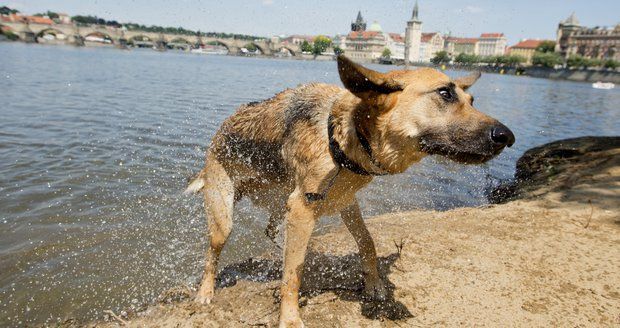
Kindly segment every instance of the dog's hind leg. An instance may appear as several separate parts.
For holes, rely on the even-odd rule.
[[[204,182],[204,189],[203,187],[206,216],[208,221],[209,243],[206,259],[205,270],[196,299],[200,303],[207,304],[211,302],[214,292],[216,273],[218,261],[221,251],[232,229],[232,219],[235,196],[234,186],[230,178],[220,163],[212,157],[207,160],[206,174],[203,176]]]
[[[387,296],[387,291],[378,273],[376,252],[373,240],[363,220],[357,199],[353,204],[341,211],[341,216],[345,224],[349,231],[353,236],[358,246],[361,259],[364,276],[365,291],[366,295],[376,300],[384,300]]]

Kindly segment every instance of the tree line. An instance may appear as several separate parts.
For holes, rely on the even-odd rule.
[[[302,53],[309,53],[314,55],[315,57],[324,53],[328,48],[332,46],[332,40],[328,37],[323,35],[319,35],[313,40],[312,44],[305,39],[300,46]],[[339,47],[338,45],[333,46],[333,51],[335,55],[339,55],[344,53],[344,50]]]

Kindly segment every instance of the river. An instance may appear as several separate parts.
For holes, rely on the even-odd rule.
[[[154,299],[161,291],[174,286],[197,283],[202,272],[206,226],[200,197],[181,196],[187,178],[201,169],[205,148],[220,123],[241,104],[268,98],[280,90],[312,81],[340,84],[335,62],[326,62],[192,55],[187,53],[32,45],[0,42],[0,326],[51,323],[71,317],[83,320],[101,318],[103,311],[136,308]],[[485,74],[470,91],[476,96],[476,107],[503,122],[515,132],[517,143],[491,162],[477,166],[458,165],[438,158],[428,158],[401,175],[378,178],[358,195],[365,215],[419,209],[445,209],[486,204],[484,189],[512,176],[516,160],[530,147],[562,138],[590,135],[620,135],[620,90],[595,90],[589,84],[510,76]],[[234,232],[223,254],[223,265],[276,249],[263,234],[267,217],[244,201],[238,207]],[[333,218],[322,219],[319,231],[339,222]],[[394,67],[371,66],[384,71]],[[456,77],[464,72],[447,72]]]

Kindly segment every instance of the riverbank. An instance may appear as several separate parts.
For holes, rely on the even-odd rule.
[[[378,304],[364,301],[361,295],[361,272],[355,244],[344,227],[339,227],[328,233],[313,237],[305,271],[301,313],[308,327],[341,326],[385,327],[442,325],[519,326],[611,326],[620,324],[620,273],[617,269],[620,255],[617,251],[620,240],[620,138],[581,138],[548,144],[531,150],[520,159],[517,173],[518,185],[507,192],[514,199],[503,204],[476,208],[462,208],[444,212],[422,211],[382,215],[366,221],[374,238],[380,258],[380,272],[391,288],[389,301]],[[160,303],[126,317],[109,317],[110,322],[93,323],[87,326],[110,327],[122,323],[132,327],[154,326],[163,327],[276,326],[278,316],[278,270],[281,265],[277,255],[273,254],[225,267],[219,274],[220,286],[211,305],[197,305],[189,300],[193,293],[187,286],[162,294]]]
[[[614,70],[566,69],[556,69],[530,66],[517,69],[518,68],[487,66],[474,66],[448,65],[446,69],[461,70],[478,70],[487,73],[526,76],[556,80],[565,80],[579,82],[608,82],[620,84],[620,71]],[[270,59],[278,59],[312,61],[331,61],[335,60],[335,55],[327,54],[316,56],[309,54],[298,54],[294,56],[270,55],[229,54],[227,56]],[[130,50],[133,48],[119,47],[107,44],[98,44],[91,41],[87,47],[115,47],[124,50]],[[415,63],[410,67],[413,69],[420,67],[429,67],[442,69],[430,63]],[[60,43],[56,44],[52,43],[46,43],[42,45],[69,46],[74,46]],[[401,69],[404,64],[388,64],[383,65],[390,65],[395,67],[395,69]],[[0,42],[16,42],[4,39],[0,36]],[[188,54],[197,55],[188,51],[182,51]],[[366,64],[373,62],[367,61]]]

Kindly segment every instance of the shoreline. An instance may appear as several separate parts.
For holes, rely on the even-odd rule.
[[[515,326],[610,326],[620,324],[620,288],[615,282],[620,281],[620,273],[615,265],[620,259],[617,249],[620,239],[620,137],[585,137],[558,141],[530,149],[519,161],[513,188],[498,188],[505,197],[500,204],[471,208],[460,208],[443,212],[430,210],[387,214],[365,220],[374,238],[380,260],[380,272],[390,289],[388,301],[380,303],[367,302],[361,295],[361,271],[355,243],[344,227],[340,226],[324,234],[312,236],[305,270],[301,301],[301,315],[308,327],[357,326],[475,325],[488,326],[504,326],[508,317]],[[278,291],[281,262],[277,255],[266,255],[222,268],[218,275],[219,288],[211,305],[198,305],[191,301],[195,286],[182,286],[162,293],[158,302],[138,312],[122,316],[110,313],[106,321],[88,323],[87,327],[113,327],[120,323],[130,327],[157,326],[161,327],[226,326],[238,327],[278,325]],[[63,326],[74,326],[76,322],[68,322]]]
[[[531,66],[517,68],[511,67],[446,65],[446,69],[461,71],[471,71],[478,70],[484,73],[515,76],[520,77],[529,77],[546,79],[588,83],[601,82],[608,82],[620,84],[620,71],[614,70],[567,69],[569,68],[556,69]],[[283,60],[318,61],[333,61],[336,59],[331,55],[322,55],[317,58],[311,55],[281,56],[253,55],[248,55],[228,54],[224,55],[206,54],[193,54],[189,51],[169,50],[163,51],[164,52],[171,51],[175,53],[186,53],[190,55],[213,56],[225,56]],[[42,43],[31,43],[16,41],[4,40],[0,39],[0,44],[5,43],[18,43],[30,45],[78,47],[74,45],[53,43],[48,44]],[[122,48],[112,45],[92,45],[82,46],[88,48],[106,48],[129,51],[135,48]],[[441,66],[430,63],[412,63],[412,68],[427,67],[443,70]],[[405,65],[393,64],[378,63],[370,61],[369,63],[379,65],[392,66],[399,69]],[[158,52],[162,52],[156,50],[144,48],[144,49]]]

